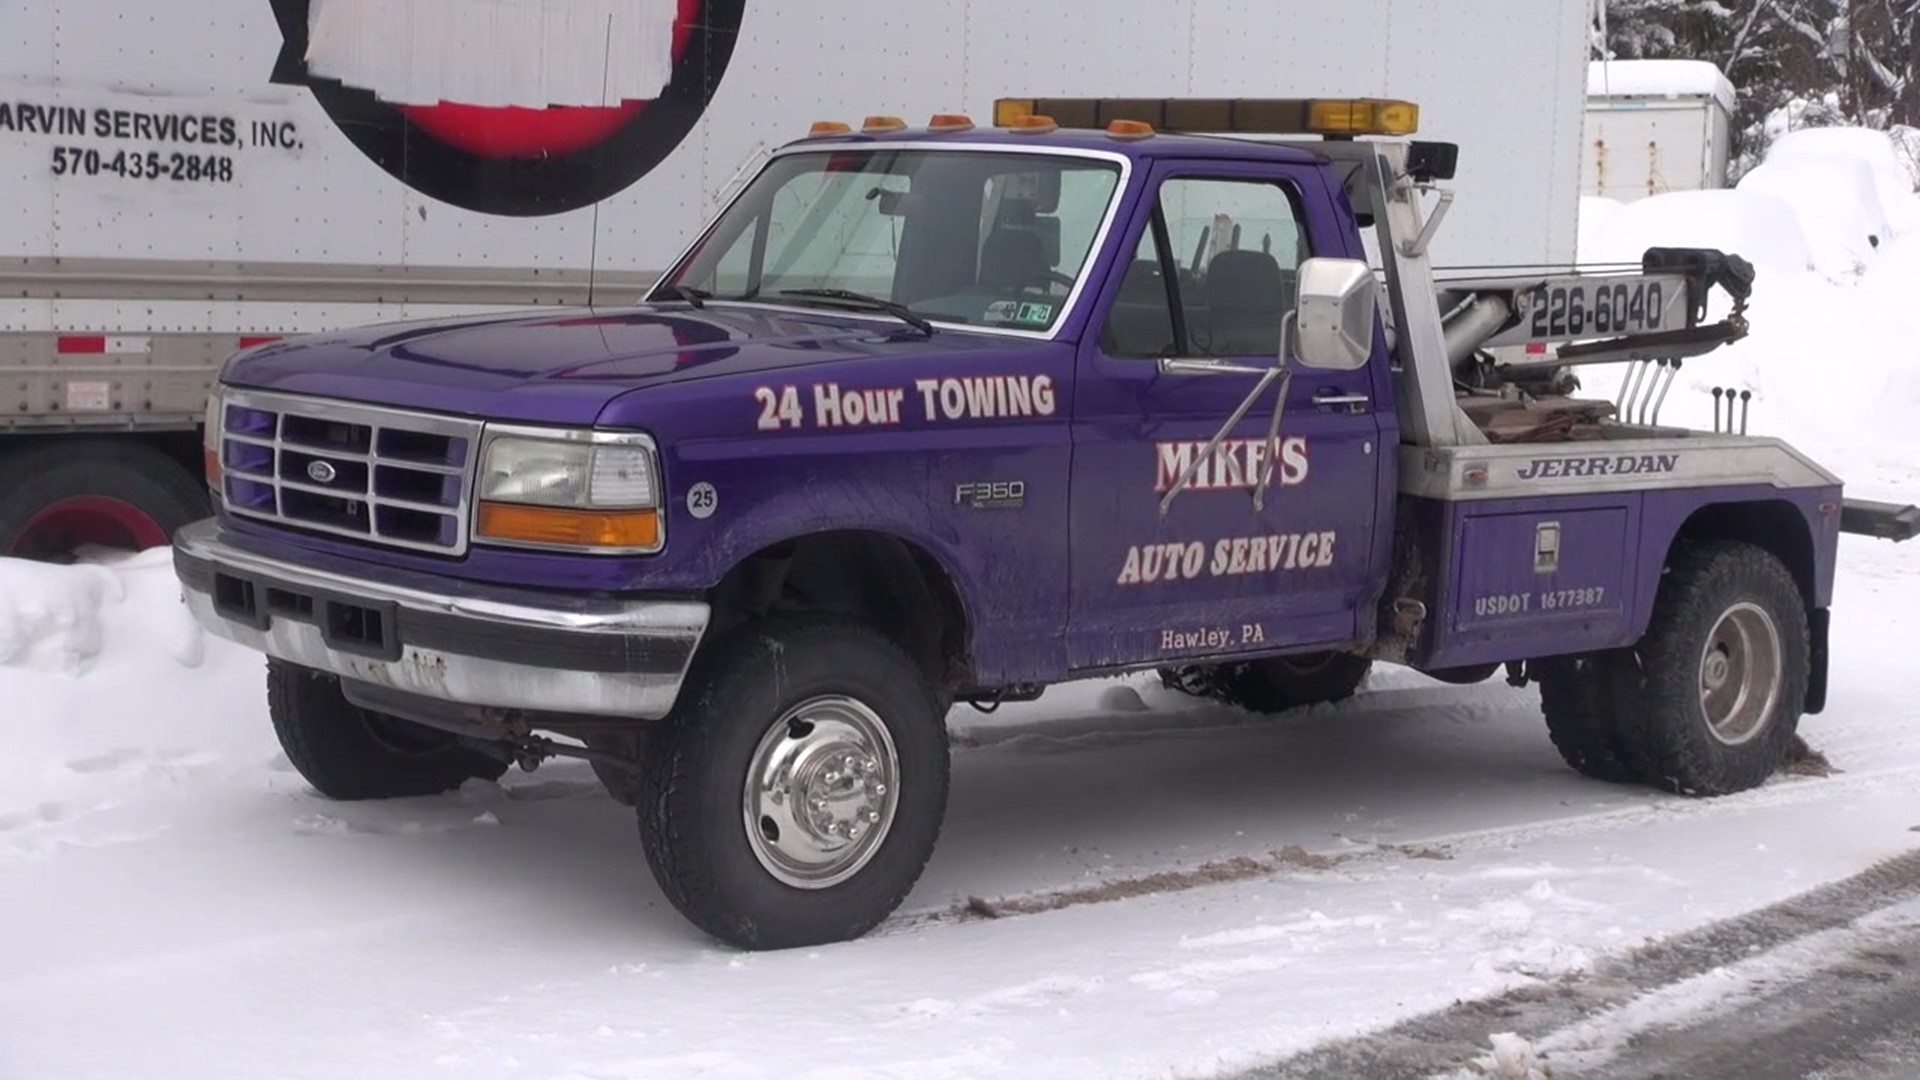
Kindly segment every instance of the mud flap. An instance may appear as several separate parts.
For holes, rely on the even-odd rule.
[[[1809,633],[1810,639],[1808,688],[1803,712],[1807,715],[1816,715],[1824,711],[1828,685],[1830,611],[1826,609],[1814,609],[1809,611]]]

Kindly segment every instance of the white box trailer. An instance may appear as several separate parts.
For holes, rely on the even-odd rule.
[[[1727,182],[1732,118],[1736,107],[1736,89],[1712,62],[1691,60],[1636,60],[1632,61],[1596,61],[1589,63],[1585,150],[1582,165],[1582,194],[1625,201],[1668,192],[1722,188]]]
[[[148,547],[205,510],[197,437],[205,392],[222,359],[250,342],[351,323],[535,305],[629,302],[678,251],[760,151],[801,135],[814,119],[966,112],[985,117],[995,96],[1401,96],[1423,105],[1423,136],[1462,144],[1461,201],[1435,252],[1451,264],[1570,264],[1575,245],[1586,42],[1584,0],[1305,0],[1280,7],[1201,0],[1060,0],[1041,6],[990,0],[365,0],[0,0],[0,351],[0,554],[59,555],[84,542]]]

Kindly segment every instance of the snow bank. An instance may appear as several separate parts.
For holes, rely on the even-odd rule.
[[[1589,97],[1713,97],[1730,112],[1736,107],[1736,93],[1733,85],[1713,63],[1695,60],[1617,60],[1589,62],[1587,92]]]
[[[0,724],[8,743],[9,772],[0,790],[0,822],[71,816],[82,808],[126,795],[125,787],[146,780],[167,781],[183,768],[199,769],[237,758],[252,766],[278,752],[264,712],[263,673],[257,656],[205,635],[183,606],[168,549],[158,549],[134,555],[99,553],[74,566],[55,566],[0,558]],[[251,718],[244,726],[230,722],[236,714]]]
[[[1770,143],[1765,161],[1847,160],[1870,172],[1881,208],[1897,227],[1911,228],[1920,212],[1920,203],[1913,198],[1920,179],[1913,172],[1910,146],[1916,133],[1913,128],[1889,132],[1853,127],[1806,128],[1781,134]]]
[[[1751,392],[1749,433],[1779,435],[1839,474],[1855,496],[1910,499],[1920,483],[1920,356],[1914,352],[1920,328],[1920,195],[1914,195],[1894,144],[1883,131],[1831,128],[1787,133],[1774,142],[1765,160],[1731,190],[1671,193],[1622,204],[1588,198],[1581,203],[1580,261],[1587,264],[1636,263],[1647,246],[1713,246],[1753,261],[1758,275],[1748,315],[1753,327],[1748,340],[1687,363],[1667,399],[1661,421],[1710,430],[1714,422],[1714,386]],[[1615,396],[1625,369],[1607,368],[1585,375],[1586,393]],[[1723,316],[1731,304],[1717,293],[1712,318]]]
[[[1860,275],[1882,247],[1899,236],[1920,232],[1920,200],[1887,133],[1857,129],[1818,129],[1785,134],[1772,145],[1764,161],[1746,174],[1734,189],[1667,193],[1623,203],[1588,198],[1581,201],[1580,256],[1584,263],[1638,262],[1640,253],[1653,244],[1714,246],[1743,255],[1771,279],[1812,269],[1835,279]]]
[[[1818,128],[1783,133],[1770,146],[1763,162],[1740,179],[1739,190],[1772,193],[1792,205],[1804,233],[1810,238],[1819,268],[1828,273],[1859,273],[1878,245],[1900,235],[1920,231],[1920,198],[1916,198],[1914,177],[1892,137],[1885,132],[1856,128]]]
[[[1879,245],[1887,241],[1894,232],[1879,194],[1873,170],[1859,157],[1834,154],[1805,154],[1797,155],[1773,155],[1745,175],[1738,184],[1737,192],[1769,195],[1788,207],[1809,247],[1812,266],[1830,276],[1861,273]]]
[[[1673,192],[1623,203],[1589,197],[1582,200],[1578,250],[1580,261],[1589,264],[1620,263],[1638,265],[1645,250],[1653,246],[1709,246],[1736,253],[1749,260],[1768,278],[1800,274],[1816,267],[1814,249],[1802,227],[1793,205],[1779,196],[1757,189]]]

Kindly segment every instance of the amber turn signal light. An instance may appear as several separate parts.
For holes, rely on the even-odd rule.
[[[659,513],[655,510],[624,511],[575,509],[490,502],[480,502],[475,533],[482,539],[582,548],[652,549],[658,545],[660,534]]]

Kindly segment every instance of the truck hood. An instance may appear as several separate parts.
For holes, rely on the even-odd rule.
[[[929,341],[905,325],[817,313],[710,304],[698,311],[678,303],[620,309],[454,318],[377,325],[285,340],[248,350],[229,361],[221,380],[232,385],[507,420],[589,425],[614,397],[650,385],[909,353],[968,351],[1005,343],[1005,339],[944,329]]]

